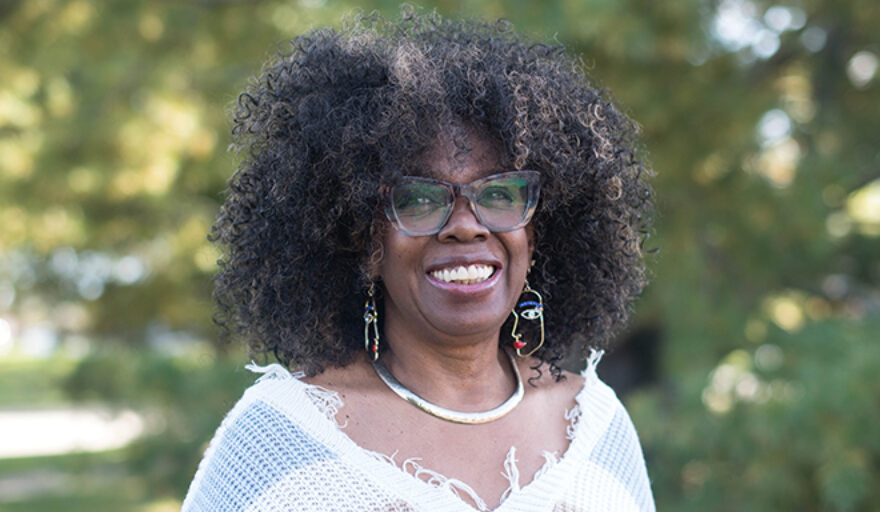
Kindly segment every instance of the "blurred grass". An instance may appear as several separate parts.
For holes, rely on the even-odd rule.
[[[122,349],[96,352],[81,360],[59,357],[41,360],[13,357],[0,360],[0,410],[68,408],[95,403],[141,411],[150,423],[148,434],[122,449],[98,453],[74,453],[61,455],[0,459],[0,512],[70,512],[83,511],[160,512],[179,510],[180,501],[201,457],[201,453],[224,414],[256,376],[244,370],[241,354],[224,357],[206,353],[199,347],[186,354],[173,357],[148,350],[135,351]],[[63,433],[64,425],[57,425],[57,430]]]
[[[84,495],[78,492],[73,494],[42,497],[24,502],[3,504],[2,510],[9,512],[35,512],[39,511],[90,512],[98,510],[112,510],[121,512],[128,511],[143,510],[134,507],[134,505],[121,499],[114,494],[106,494]]]
[[[77,362],[68,358],[56,357],[49,359],[35,359],[15,357],[0,359],[0,409],[35,408],[68,404],[70,400],[63,391],[63,381],[76,368]]]
[[[110,464],[119,462],[119,451],[110,451],[98,454],[88,453],[78,453],[50,456],[28,457],[4,459],[0,459],[0,477],[13,473],[33,472],[42,469],[48,468],[71,473],[76,473],[87,467],[92,466],[99,460]]]
[[[79,453],[51,456],[0,459],[0,491],[5,489],[13,494],[0,494],[0,512],[60,512],[101,511],[128,512],[161,512],[180,509],[180,501],[151,497],[149,487],[143,479],[136,476],[128,469],[124,449],[100,453]]]
[[[144,511],[149,504],[136,489],[137,483],[125,467],[124,456],[119,450],[101,453],[77,453],[61,455],[0,459],[0,512],[17,512]],[[68,358],[35,359],[20,357],[9,357],[0,360],[0,410],[33,409],[60,407],[70,407],[71,401],[64,389],[64,383],[77,366],[78,362]]]

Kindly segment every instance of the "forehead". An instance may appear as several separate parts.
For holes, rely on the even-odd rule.
[[[419,158],[417,162],[423,173],[428,176],[453,183],[466,183],[496,173],[508,170],[508,162],[501,143],[484,132],[474,128],[464,128],[457,130],[448,130],[440,133],[432,146]]]

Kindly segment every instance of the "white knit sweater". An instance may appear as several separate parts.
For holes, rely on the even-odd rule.
[[[363,449],[350,439],[333,419],[342,402],[336,393],[300,381],[301,374],[292,374],[278,364],[252,369],[265,373],[243,396],[221,424],[200,465],[182,507],[183,512],[357,511],[472,512],[476,509],[459,498],[459,493],[469,494],[479,510],[488,510],[483,501],[464,483],[421,468],[413,459],[397,465],[390,457]],[[570,446],[561,458],[546,453],[547,461],[531,482],[521,487],[515,461],[515,448],[510,448],[504,470],[511,484],[497,511],[587,512],[592,511],[654,511],[654,504],[639,442],[627,413],[611,389],[597,378],[594,368],[599,358],[595,353],[583,375],[586,383],[576,398],[577,406],[565,414],[572,421],[569,430]]]

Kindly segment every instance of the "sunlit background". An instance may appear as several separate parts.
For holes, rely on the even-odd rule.
[[[646,153],[656,169],[657,230],[648,242],[654,278],[616,352],[603,363],[604,376],[621,394],[640,430],[659,510],[742,510],[869,511],[880,503],[880,12],[877,0],[574,0],[540,1],[451,0],[422,4],[447,15],[509,18],[518,29],[541,41],[561,43],[582,56],[588,71],[642,127]],[[353,9],[397,14],[396,2],[315,0],[193,0],[170,1],[4,0],[0,3],[0,511],[176,511],[208,438],[252,377],[240,346],[217,344],[210,295],[218,252],[205,240],[233,167],[226,111],[265,59],[292,37],[315,26],[335,25]]]

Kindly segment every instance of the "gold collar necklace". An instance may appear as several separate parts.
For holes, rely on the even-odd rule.
[[[491,422],[504,416],[514,409],[522,400],[524,393],[524,386],[514,357],[505,351],[509,358],[517,384],[515,392],[502,404],[492,409],[478,412],[465,412],[448,409],[428,401],[414,393],[396,379],[379,359],[372,362],[373,367],[380,378],[394,393],[421,410],[431,415],[446,421],[463,424],[479,424]]]

